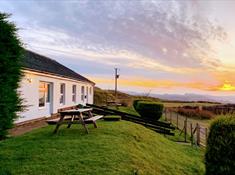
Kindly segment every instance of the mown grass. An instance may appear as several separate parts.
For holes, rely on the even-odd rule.
[[[190,147],[191,146],[180,145],[167,139],[163,136],[152,131],[142,126],[125,121],[115,122],[98,122],[99,128],[95,129],[89,124],[90,133],[86,134],[81,126],[74,125],[69,129],[62,127],[57,135],[52,134],[54,127],[50,126],[35,130],[22,136],[13,138],[0,142],[0,174],[44,174],[57,175],[64,174],[95,175],[122,175],[139,174],[160,175],[204,174],[203,153],[201,150]]]
[[[136,111],[133,107],[129,107],[119,106],[120,107],[115,108],[117,107],[110,107],[110,109],[113,109],[118,110],[122,112],[124,112],[135,115],[140,116],[138,112],[136,112]]]

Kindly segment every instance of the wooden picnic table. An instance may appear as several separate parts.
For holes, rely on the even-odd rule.
[[[68,124],[67,128],[70,128],[74,121],[78,119],[80,121],[77,123],[81,123],[83,126],[87,134],[89,133],[88,129],[86,125],[86,122],[92,122],[95,128],[97,128],[96,120],[97,120],[103,117],[104,116],[93,116],[92,112],[92,108],[84,108],[82,109],[75,109],[62,111],[58,112],[60,113],[60,118],[57,123],[55,128],[54,133],[58,133],[57,132],[59,128],[62,124]],[[83,113],[87,113],[88,114],[88,118],[84,119]],[[64,122],[65,118],[65,116],[66,116],[70,117],[65,119],[69,122]]]

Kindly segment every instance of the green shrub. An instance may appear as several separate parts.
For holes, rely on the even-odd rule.
[[[163,104],[155,102],[145,101],[138,101],[136,106],[136,110],[141,116],[141,117],[153,120],[158,120],[162,116],[163,110]]]
[[[210,132],[208,138],[205,157],[206,167],[206,175],[220,175],[235,174],[235,116],[231,116],[229,117],[223,117],[219,118],[212,123],[210,128]]]
[[[0,12],[0,71],[1,69],[0,78],[0,135],[0,140],[6,137],[7,133],[7,130],[13,127],[13,122],[18,117],[16,113],[22,109],[21,101],[17,92],[21,76],[21,66],[22,66],[21,62],[23,51],[21,44],[16,32],[17,30],[14,24],[8,21],[7,19],[9,15]]]
[[[133,101],[133,106],[136,111],[137,111],[137,105],[139,101],[142,101],[139,99]]]

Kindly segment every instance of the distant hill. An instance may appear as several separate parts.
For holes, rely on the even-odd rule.
[[[104,90],[98,87],[95,87],[94,90],[94,103],[98,105],[104,105],[108,103],[106,102],[114,102],[115,100],[115,91],[113,90]],[[158,98],[154,97],[150,97],[142,95],[133,95],[123,92],[118,91],[117,94],[117,102],[122,104],[126,106],[130,106],[132,103],[134,99],[142,99],[154,101],[162,101]]]
[[[220,96],[204,95],[198,94],[186,93],[184,94],[150,94],[151,97],[153,97],[161,99],[163,101],[176,101],[193,102],[210,102],[227,103],[235,103],[235,96]],[[140,93],[130,92],[129,92],[130,94],[135,95],[140,95]]]
[[[117,102],[120,103],[125,106],[130,106],[135,99],[142,99],[146,100],[155,101],[179,103],[183,102],[186,103],[193,103],[197,102],[204,103],[231,103],[235,102],[235,96],[234,98],[228,97],[211,96],[207,95],[189,94],[180,95],[178,94],[147,94],[145,95],[140,93],[132,92],[122,92],[118,91],[117,94]],[[94,92],[95,92],[94,97],[94,103],[98,105],[106,105],[107,103],[111,103],[115,101],[115,91],[113,90],[104,90],[98,87],[95,87]]]

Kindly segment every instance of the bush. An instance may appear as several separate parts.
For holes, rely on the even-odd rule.
[[[137,105],[139,101],[142,101],[139,99],[133,101],[133,106],[136,111],[137,111]]]
[[[144,101],[138,101],[136,105],[136,110],[141,116],[141,117],[153,120],[158,120],[162,116],[163,110],[163,104],[154,102]]]
[[[188,117],[200,119],[212,119],[214,118],[214,114],[212,112],[204,110],[194,109],[183,108],[185,107],[181,108],[179,108],[175,109],[175,112],[179,113],[181,115]]]
[[[231,175],[235,173],[235,116],[230,116],[232,117],[223,117],[219,118],[212,123],[210,128],[210,132],[208,138],[205,157],[206,167],[206,175],[218,175],[225,174],[223,175],[231,174]]]
[[[0,140],[6,137],[7,133],[7,130],[13,127],[13,122],[18,117],[16,113],[22,110],[21,101],[17,92],[21,76],[21,61],[23,53],[23,49],[19,40],[16,33],[17,30],[14,24],[8,21],[7,18],[10,16],[0,12],[0,68],[1,72],[0,77],[0,131]]]

